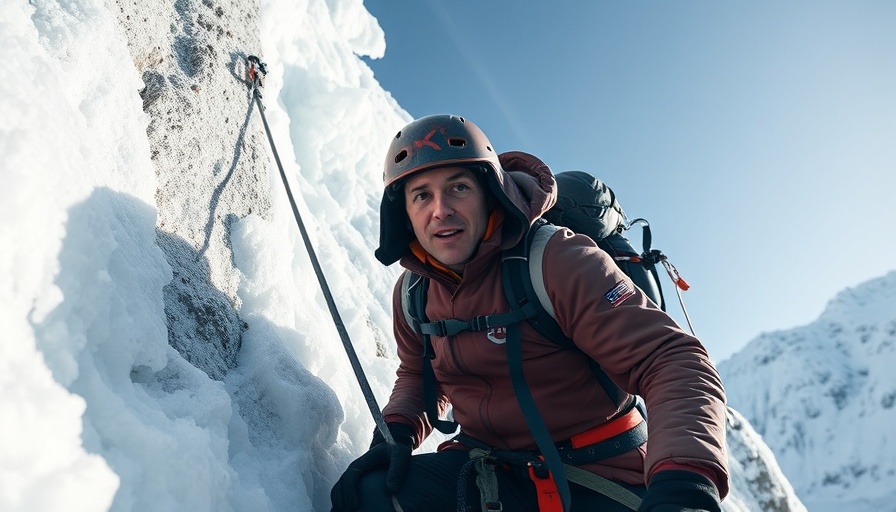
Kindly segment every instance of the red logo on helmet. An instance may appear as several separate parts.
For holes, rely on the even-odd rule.
[[[414,141],[414,146],[418,149],[424,146],[428,146],[433,148],[437,150],[441,150],[441,147],[434,142],[430,140],[436,132],[444,132],[444,129],[440,128],[437,128],[430,131],[424,138],[420,140]]]

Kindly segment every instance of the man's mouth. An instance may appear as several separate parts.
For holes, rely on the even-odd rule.
[[[452,229],[448,230],[443,230],[435,233],[434,236],[438,238],[447,238],[458,234],[462,232],[462,230],[458,229]]]

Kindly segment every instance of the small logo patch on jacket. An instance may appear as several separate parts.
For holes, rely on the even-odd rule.
[[[609,302],[612,307],[616,307],[634,294],[635,292],[633,285],[624,280],[620,280],[615,286],[604,295],[605,299]]]
[[[506,327],[498,327],[496,328],[491,328],[487,333],[487,338],[492,342],[498,344],[502,344],[506,342]]]

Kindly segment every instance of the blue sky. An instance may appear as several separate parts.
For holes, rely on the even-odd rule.
[[[896,268],[896,209],[892,200],[896,164],[896,3],[887,1],[615,2],[577,2],[575,8],[558,8],[559,3],[459,0],[455,2],[370,0],[364,2],[386,34],[386,57],[368,61],[381,85],[414,117],[436,113],[458,113],[484,129],[499,152],[521,149],[541,157],[557,172],[574,169],[591,171],[614,188],[628,216],[650,219],[655,243],[693,286],[683,296],[696,330],[717,360],[724,359],[762,332],[799,326],[814,320],[835,293]],[[685,325],[669,280],[663,281],[671,313]],[[631,233],[632,241],[640,248],[639,233]]]

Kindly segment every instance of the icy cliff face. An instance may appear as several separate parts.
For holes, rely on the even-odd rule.
[[[890,503],[882,509],[891,510],[896,486],[896,453],[892,428],[896,423],[896,375],[892,369],[896,359],[896,271],[844,291],[834,298],[816,321],[806,326],[762,335],[718,367],[727,386],[730,405],[746,416],[775,454],[782,468],[799,495],[811,510],[882,510],[879,504]]]
[[[115,11],[144,87],[139,91],[149,122],[146,132],[156,173],[157,240],[175,276],[164,288],[165,311],[169,319],[168,330],[169,341],[187,360],[219,381],[235,363],[245,325],[239,317],[238,274],[234,266],[230,242],[231,221],[253,213],[270,219],[270,200],[266,143],[260,122],[247,95],[243,75],[246,49],[260,49],[258,5],[253,1],[207,2],[182,0],[150,11],[137,2],[117,1]]]

